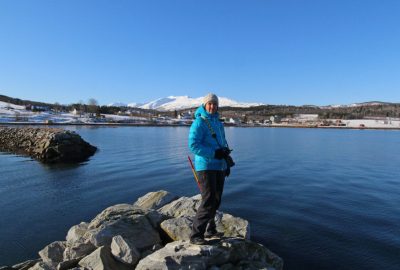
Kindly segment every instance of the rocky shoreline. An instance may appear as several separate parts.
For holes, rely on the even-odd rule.
[[[210,269],[214,270],[241,269],[268,269],[281,270],[283,266],[283,260],[264,246],[250,240],[250,226],[247,220],[218,211],[216,218],[217,230],[224,233],[223,238],[213,238],[207,239],[207,245],[192,245],[188,240],[193,217],[200,202],[200,194],[193,197],[179,197],[163,190],[155,192],[151,192],[141,197],[134,204],[120,204],[109,207],[101,212],[91,222],[82,222],[70,228],[64,241],[56,241],[43,248],[39,253],[40,258],[20,263],[13,266],[2,266],[0,270],[48,270],[52,269],[65,270],[69,269],[80,270],[102,269],[106,270],[121,269],[153,270],[162,269]]]
[[[85,160],[96,152],[97,148],[84,141],[79,135],[74,132],[57,128],[8,127],[0,127],[0,151],[5,151],[18,154],[28,155],[44,163],[70,163],[81,162]]]

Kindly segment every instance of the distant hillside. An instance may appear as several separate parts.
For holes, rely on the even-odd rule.
[[[260,120],[273,115],[278,115],[282,117],[292,117],[296,114],[318,114],[321,119],[362,119],[365,117],[393,117],[400,118],[400,103],[369,102],[356,104],[358,106],[353,105],[345,106],[327,106],[323,107],[313,106],[303,106],[269,105],[247,108],[221,108],[221,112],[224,116],[233,117],[243,117],[244,114],[249,119]]]
[[[29,105],[42,106],[46,106],[51,108],[55,104],[52,104],[41,102],[27,100],[23,100],[16,98],[9,97],[4,95],[0,95],[0,101],[17,105]]]
[[[283,105],[265,105],[250,107],[237,107],[236,103],[234,107],[220,107],[221,116],[228,117],[232,117],[245,118],[253,120],[262,120],[274,115],[285,117],[292,117],[296,114],[318,114],[321,119],[362,119],[366,117],[391,117],[400,118],[400,103],[391,103],[375,101],[370,102],[356,103],[349,105],[333,105],[320,107],[312,105],[297,106]],[[111,114],[124,113],[143,115],[143,114],[156,115],[167,115],[173,117],[179,112],[184,112],[190,110],[194,111],[195,107],[184,109],[177,109],[174,111],[158,111],[154,109],[134,108],[127,106],[94,106],[79,104],[72,104],[67,106],[56,104],[52,104],[9,97],[4,95],[0,95],[0,101],[17,105],[27,105],[44,106],[50,109],[55,110],[69,111],[76,108],[86,111],[91,111],[99,113]],[[184,102],[186,107],[186,97]]]

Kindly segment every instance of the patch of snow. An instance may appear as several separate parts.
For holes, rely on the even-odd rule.
[[[399,128],[400,126],[400,121],[398,120],[393,120],[387,119],[389,120],[373,119],[354,119],[350,120],[341,120],[347,127],[358,128],[366,127],[367,128]]]
[[[10,104],[12,103],[8,103],[0,101],[0,108],[5,108],[3,109],[10,108],[20,110],[25,110],[25,106]]]

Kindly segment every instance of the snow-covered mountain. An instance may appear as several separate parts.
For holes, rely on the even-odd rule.
[[[121,102],[113,102],[115,103],[111,103],[106,106],[110,107],[124,107],[128,106],[128,104]]]
[[[129,107],[136,107],[144,109],[153,109],[163,111],[179,110],[191,108],[200,106],[202,103],[203,97],[196,98],[192,98],[188,96],[170,96],[168,97],[162,98],[143,104],[128,104]],[[219,103],[220,107],[248,107],[264,105],[261,103],[243,103],[239,102],[223,97],[219,97]]]
[[[355,107],[368,106],[385,105],[389,105],[393,103],[386,102],[374,101],[369,101],[371,102],[354,103],[350,104],[346,104],[340,105],[342,104],[331,105],[323,106],[319,106],[319,108],[324,109],[344,108]]]

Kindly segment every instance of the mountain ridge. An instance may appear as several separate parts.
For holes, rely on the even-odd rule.
[[[242,108],[250,107],[265,106],[270,105],[274,106],[301,107],[312,107],[324,109],[346,108],[355,107],[366,106],[389,105],[396,105],[400,103],[394,102],[371,101],[348,104],[327,105],[321,106],[309,104],[307,105],[277,105],[258,103],[244,103],[238,102],[228,98],[220,97],[220,101],[221,107],[244,107]],[[163,99],[169,99],[170,103],[174,98],[185,98],[195,100],[195,102],[186,105],[186,108],[178,107],[172,108],[169,110],[180,110],[192,108],[199,106],[202,102],[202,97],[196,98],[192,98],[188,96],[169,96],[165,98],[161,98],[145,103],[130,103],[118,102],[112,103],[103,106],[113,107],[111,106],[120,107],[128,107],[145,109],[148,107],[154,110],[149,104],[156,104],[156,101],[159,101]],[[27,100],[16,98],[11,97],[0,94],[0,101],[17,105],[34,105],[47,106],[51,107],[57,104],[48,103],[44,102]],[[163,108],[169,108],[165,105],[169,102],[158,105]],[[67,104],[62,106],[68,106]],[[230,102],[235,104],[230,104]],[[160,105],[164,105],[163,107]]]
[[[129,107],[134,107],[144,109],[150,109],[163,111],[167,111],[180,110],[192,108],[200,106],[202,103],[203,97],[193,98],[189,96],[185,95],[186,96],[170,96],[162,98],[157,99],[146,103],[129,103],[124,106]],[[224,97],[219,97],[220,107],[245,107],[243,108],[266,105],[262,103],[250,103],[238,102],[234,100]],[[115,106],[115,104],[122,104],[120,103],[111,103],[107,106]]]

